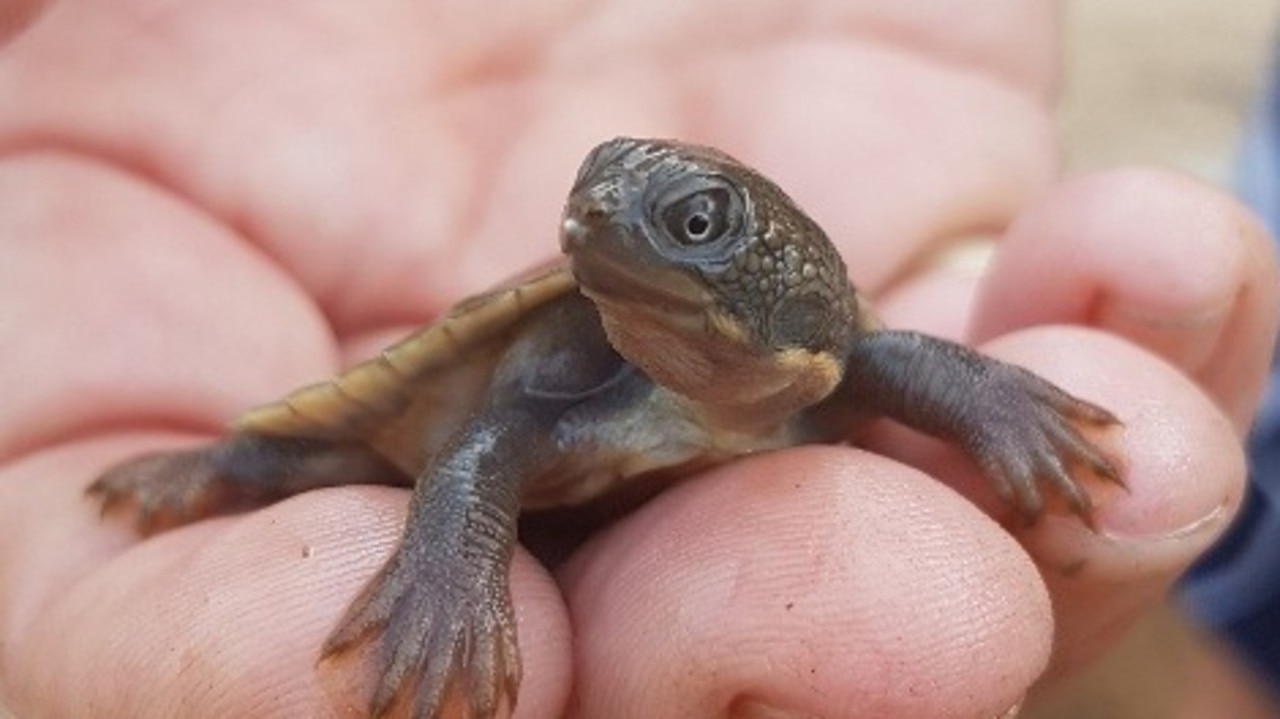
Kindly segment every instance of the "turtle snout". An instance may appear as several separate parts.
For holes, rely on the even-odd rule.
[[[613,210],[609,203],[599,197],[572,197],[566,207],[561,228],[561,247],[563,251],[568,252],[586,247],[592,237],[597,235],[609,225]]]
[[[566,215],[562,221],[561,232],[561,251],[568,252],[583,248],[587,244],[590,234],[590,229],[587,223],[571,215]]]

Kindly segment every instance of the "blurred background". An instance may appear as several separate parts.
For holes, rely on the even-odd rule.
[[[1239,149],[1273,60],[1280,17],[1280,0],[1066,0],[1065,70],[1059,120],[1068,173],[1138,163],[1172,167],[1233,191]],[[1191,657],[1199,645],[1171,611],[1144,620],[1107,660],[1071,682],[1077,691],[1069,700],[1064,690],[1039,698],[1044,702],[1025,719],[1135,719],[1153,716],[1145,698],[1166,694],[1171,682],[1191,682],[1204,690],[1168,715],[1168,719],[1211,717],[1269,719],[1273,711],[1257,708],[1232,689],[1216,665],[1189,660],[1185,676],[1171,677],[1152,670],[1143,658],[1150,650]]]
[[[1064,4],[1066,16],[1064,99],[1060,113],[1069,170],[1074,171],[1138,162],[1172,166],[1213,182],[1229,183],[1236,150],[1256,94],[1266,76],[1280,15],[1280,0],[1067,0]]]

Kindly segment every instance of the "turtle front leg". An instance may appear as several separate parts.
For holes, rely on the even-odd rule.
[[[514,706],[522,673],[509,587],[509,569],[517,537],[517,516],[527,493],[549,478],[570,479],[599,456],[590,431],[581,432],[584,412],[599,420],[590,430],[608,421],[607,414],[590,414],[596,402],[616,408],[630,392],[642,393],[648,386],[610,348],[590,303],[574,294],[528,317],[497,367],[486,398],[442,446],[419,477],[400,542],[389,560],[360,592],[323,646],[322,661],[341,661],[349,657],[371,661],[374,675],[370,712],[375,718],[403,712],[417,719],[438,719],[449,708],[463,708],[470,719],[489,719]]]
[[[1092,499],[1079,480],[1081,471],[1123,487],[1118,463],[1084,435],[1085,430],[1119,425],[1119,421],[1105,409],[1076,398],[1027,370],[985,356],[967,347],[918,333],[902,331],[878,331],[858,337],[852,346],[844,386],[844,398],[923,432],[957,443],[975,459],[1003,498],[1012,503],[1026,522],[1034,522],[1043,511],[1044,501],[1038,483],[1046,483],[1062,495],[1070,508],[1092,527]]]
[[[504,706],[513,708],[522,671],[507,577],[515,543],[522,479],[545,465],[546,432],[533,415],[509,408],[482,410],[447,443],[419,480],[399,545],[392,556],[359,594],[324,644],[321,661],[341,660],[350,654],[373,664],[374,687],[369,706],[372,717],[386,716],[394,710],[421,719],[435,719],[451,702],[464,701],[474,719],[490,719]]]

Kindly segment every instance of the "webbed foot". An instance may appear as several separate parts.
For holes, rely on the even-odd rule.
[[[1047,484],[1064,499],[1068,508],[1093,529],[1093,499],[1080,480],[1084,473],[1124,488],[1119,463],[1085,434],[1120,425],[1119,420],[1107,410],[1073,396],[1031,372],[1013,366],[993,363],[989,370],[987,394],[980,402],[977,420],[969,424],[971,430],[960,439],[993,483],[998,494],[1013,506],[1025,523],[1034,523],[1043,512],[1045,501],[1039,484]]]
[[[393,557],[356,598],[322,648],[321,662],[342,658],[349,653],[366,652],[374,680],[373,693],[369,703],[370,716],[378,718],[396,714],[422,719],[438,719],[448,707],[464,701],[470,719],[490,719],[514,707],[521,671],[515,623],[508,590],[505,564],[477,575],[475,565],[461,553],[441,552],[406,539]]]

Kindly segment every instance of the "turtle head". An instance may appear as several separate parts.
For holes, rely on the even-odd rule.
[[[823,231],[771,181],[718,150],[670,141],[617,138],[595,148],[584,161],[565,208],[561,242],[584,294],[596,303],[611,342],[620,353],[660,383],[695,400],[718,405],[741,406],[762,403],[802,405],[822,399],[839,381],[842,354],[858,324],[858,305],[843,262]]]

